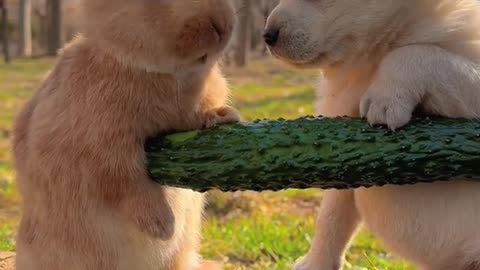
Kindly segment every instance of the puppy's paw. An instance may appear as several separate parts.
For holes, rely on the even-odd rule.
[[[392,130],[396,130],[408,124],[417,105],[418,105],[414,97],[410,97],[404,93],[400,95],[392,90],[382,89],[385,91],[380,91],[373,89],[369,89],[366,94],[362,98],[360,104],[360,113],[362,118],[366,118],[371,125],[385,125]]]
[[[226,124],[231,124],[236,123],[241,121],[241,116],[239,112],[235,109],[232,107],[228,106],[224,106],[222,107],[216,108],[206,112],[205,118],[205,122],[204,127],[209,128],[213,127],[217,125]]]
[[[312,256],[310,254],[298,260],[295,265],[293,269],[296,270],[339,270],[341,267],[341,263],[335,262],[332,260],[323,260],[319,258]]]

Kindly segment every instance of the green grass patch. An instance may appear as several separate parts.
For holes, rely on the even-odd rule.
[[[263,213],[255,212],[247,215],[236,216],[225,222],[215,217],[210,218],[205,225],[204,234],[204,238],[210,240],[203,242],[202,251],[206,257],[219,258],[227,256],[229,264],[233,267],[240,264],[248,267],[248,269],[261,269],[267,265],[271,265],[275,269],[288,269],[294,261],[308,250],[308,240],[313,229],[314,221],[313,216],[305,219],[292,218],[286,215],[276,215],[266,219]]]
[[[13,228],[7,225],[0,225],[0,251],[14,251],[15,249],[15,241],[14,234],[15,236],[14,230]]]
[[[267,87],[263,88],[258,86],[244,86],[234,90],[237,95],[235,102],[236,107],[240,108],[243,117],[247,120],[251,120],[269,118],[279,118],[292,119],[304,115],[314,115],[314,104],[311,102],[315,97],[313,89],[308,87],[293,87],[283,88]]]
[[[368,269],[381,270],[385,269],[392,270],[415,270],[412,266],[404,262],[397,259],[388,253],[381,244],[377,241],[373,235],[364,231],[362,233],[358,234],[349,251],[346,258],[347,261],[346,266],[347,269],[361,269],[359,268]]]
[[[0,178],[0,198],[10,203],[15,203],[18,197],[17,196],[17,191],[16,186],[14,182],[7,179],[1,180]]]

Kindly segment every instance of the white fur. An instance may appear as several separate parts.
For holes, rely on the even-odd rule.
[[[280,5],[274,10],[267,23],[267,31],[280,30],[280,36],[276,45],[270,48],[274,55],[286,62],[299,67],[323,69],[323,77],[319,89],[318,113],[328,117],[341,116],[365,117],[371,124],[386,124],[392,129],[400,129],[409,122],[415,108],[420,105],[426,112],[454,118],[480,118],[480,4],[474,0],[315,0],[282,0]],[[470,182],[455,178],[453,181],[409,186],[390,186],[339,191],[335,190],[326,191],[318,218],[316,234],[309,254],[296,265],[295,270],[336,270],[341,268],[344,253],[359,224],[363,223],[394,252],[425,270],[480,270],[480,183]]]

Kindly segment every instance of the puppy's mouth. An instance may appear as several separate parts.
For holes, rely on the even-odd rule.
[[[270,51],[274,57],[278,58],[280,60],[292,65],[299,67],[316,67],[320,66],[326,61],[327,57],[327,53],[325,52],[319,52],[315,57],[308,59],[296,59],[292,57],[286,56],[282,54],[277,52],[273,49],[270,50]]]
[[[309,64],[321,64],[326,61],[327,57],[327,53],[325,52],[319,52],[316,57],[306,63]]]

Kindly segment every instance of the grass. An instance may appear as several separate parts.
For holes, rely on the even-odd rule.
[[[210,194],[206,220],[203,230],[204,239],[201,251],[204,256],[225,262],[226,269],[237,270],[249,269],[256,270],[271,269],[281,270],[290,269],[295,260],[307,252],[314,232],[315,214],[320,204],[322,192],[313,190],[289,190],[277,193],[271,192],[255,193],[251,192],[233,193],[214,192]],[[261,118],[283,118],[290,119],[313,113],[314,87],[317,83],[318,71],[297,71],[284,66],[271,59],[255,60],[245,69],[226,68],[225,72],[229,79],[232,87],[235,106],[239,108],[246,120]],[[19,108],[28,98],[53,63],[53,59],[39,59],[35,60],[19,60],[8,66],[0,63],[0,251],[15,251],[15,233],[18,227],[19,215],[19,200],[13,180],[14,176],[11,163],[10,144],[11,130],[15,114]],[[372,235],[362,230],[355,239],[347,255],[346,269],[378,269],[407,270],[414,269],[409,265],[392,257]]]
[[[7,225],[2,225],[4,226],[0,226],[0,251],[13,251],[15,246],[14,231],[14,230],[11,226]]]

